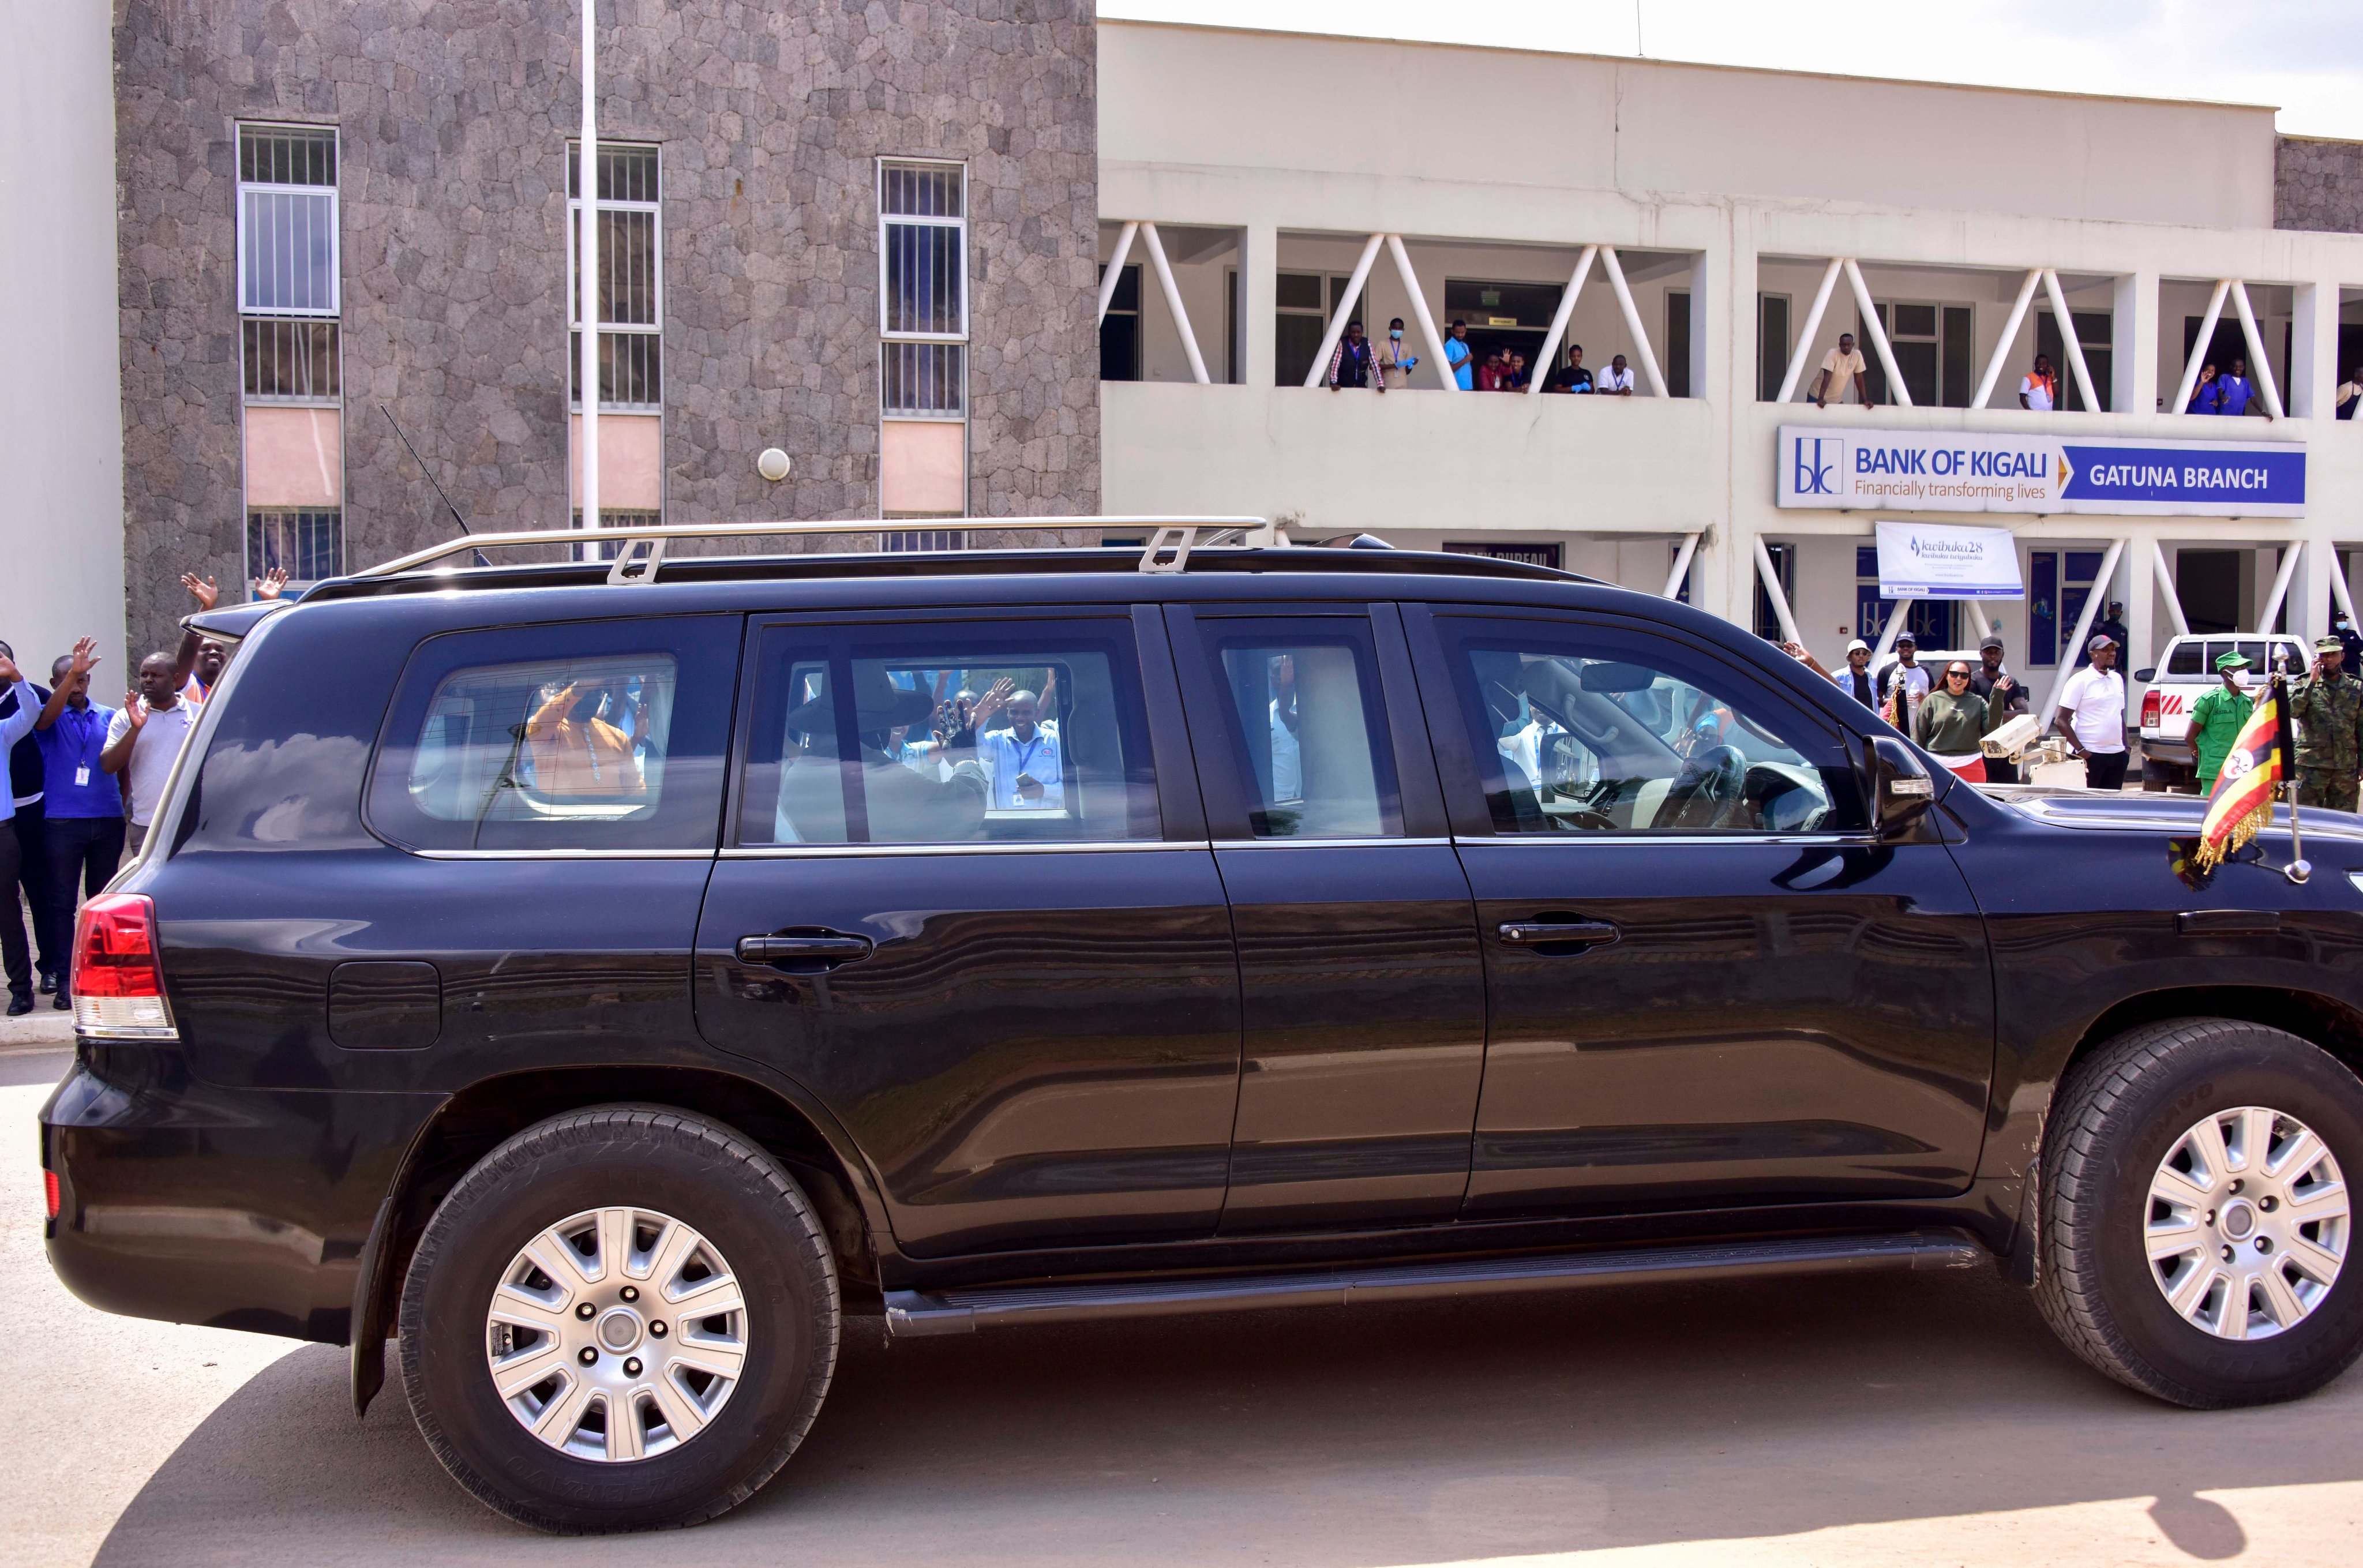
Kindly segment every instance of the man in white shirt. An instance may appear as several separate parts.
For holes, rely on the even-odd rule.
[[[2056,373],[2047,355],[2037,353],[2030,374],[2022,378],[2019,398],[2022,408],[2033,411],[2049,412],[2056,406],[2058,380]]]
[[[2124,728],[2125,692],[2123,677],[2114,668],[2120,650],[2115,640],[2105,634],[2092,636],[2088,644],[2091,663],[2069,679],[2061,692],[2053,727],[2067,739],[2072,751],[2084,760],[2087,787],[2113,791],[2123,788],[2128,762]]]
[[[100,759],[101,769],[108,774],[129,774],[131,808],[126,837],[127,851],[139,855],[170,773],[194,720],[194,706],[182,698],[175,656],[159,651],[145,658],[139,668],[139,689],[127,695],[124,706],[112,717]]]
[[[1882,711],[1892,707],[1891,722],[1907,736],[1913,734],[1919,706],[1928,695],[1932,684],[1928,670],[1916,663],[1916,637],[1908,630],[1899,633],[1893,645],[1899,662],[1889,671],[1884,685]]]
[[[1037,694],[1026,690],[1005,691],[1010,683],[1004,680],[997,684],[980,705],[976,717],[976,755],[988,778],[988,807],[992,809],[1059,809],[1063,807],[1063,770],[1057,719],[1039,719]],[[1007,728],[987,729],[988,723],[998,715],[1006,713]]]
[[[1610,368],[1600,377],[1596,389],[1598,395],[1631,397],[1634,390],[1634,375],[1624,354],[1619,353],[1613,357]]]
[[[1867,365],[1851,332],[1840,335],[1837,347],[1825,354],[1810,397],[1817,407],[1826,407],[1830,402],[1841,401],[1849,384],[1856,388],[1859,403],[1867,406],[1871,403],[1867,382]]]

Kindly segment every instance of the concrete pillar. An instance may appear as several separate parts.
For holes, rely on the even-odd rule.
[[[2153,667],[2165,637],[2160,633],[2170,628],[2170,618],[2159,615],[2160,592],[2149,557],[2152,546],[2146,538],[2131,539],[2125,552],[2125,563],[2135,568],[2131,581],[2135,588],[2127,598],[2125,620],[2128,646],[2120,657],[2120,669],[2126,673],[2128,703],[2137,713],[2143,684],[2134,680],[2134,671]]]
[[[2118,276],[2115,283],[2113,308],[2113,359],[2111,407],[2117,413],[2154,412],[2158,403],[2159,278],[2156,272],[2139,272]]]
[[[2291,586],[2290,623],[2292,632],[2308,641],[2329,632],[2332,600],[2330,575],[2336,568],[2335,550],[2327,524],[2308,519],[2303,528],[2304,552]]]
[[[1277,227],[1267,222],[1246,225],[1241,236],[1240,271],[1242,279],[1239,326],[1242,343],[1243,379],[1246,385],[1266,388],[1274,386],[1276,373],[1275,329],[1277,253]]]
[[[2289,416],[2299,418],[2327,418],[2334,408],[2339,368],[2336,364],[2340,287],[2335,281],[2299,284],[2293,290],[2294,300],[2287,407]]]

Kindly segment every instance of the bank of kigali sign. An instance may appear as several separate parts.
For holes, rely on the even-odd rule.
[[[1782,426],[1777,441],[1777,504],[1782,507],[2142,515],[2295,516],[2303,514],[2306,496],[2305,448],[2281,441],[2236,444],[1936,432],[1914,432]]]

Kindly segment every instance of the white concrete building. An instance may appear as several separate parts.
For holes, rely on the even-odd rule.
[[[1669,592],[1769,633],[1786,620],[1824,661],[1891,626],[1867,552],[1876,518],[2006,527],[2014,531],[2029,597],[1990,606],[2016,667],[2037,682],[2058,668],[2096,579],[2124,606],[2136,668],[2178,628],[2326,629],[2363,537],[2363,426],[2333,420],[2336,384],[2363,357],[2363,236],[2275,228],[2276,138],[2271,109],[2076,96],[1442,46],[1104,21],[1100,28],[1102,263],[1126,252],[1103,328],[1104,500],[1109,513],[1195,510],[1278,516],[1317,536],[1366,529],[1397,543],[1516,551],[1652,592]],[[2304,504],[2291,517],[2141,506],[2064,514],[1804,508],[1779,504],[1775,448],[1781,427],[1847,428],[1942,446],[1953,436],[2204,444],[2303,459]],[[1461,394],[1444,388],[1426,323],[1467,317],[1479,343],[1517,346],[1546,369],[1565,290],[1581,277],[1564,332],[1596,370],[1624,352],[1636,371],[1632,398]],[[1381,337],[1394,316],[1424,364],[1387,396],[1304,386],[1316,352],[1350,313]],[[2193,359],[2259,358],[2256,406],[2242,419],[2182,414]],[[1804,398],[1841,330],[1861,334],[1877,407],[1815,407]],[[2061,409],[2024,411],[2017,390],[2039,347],[2059,364]],[[1937,603],[1924,610],[1923,647],[1975,642],[1972,611]]]

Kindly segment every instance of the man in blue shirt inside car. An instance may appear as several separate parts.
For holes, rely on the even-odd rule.
[[[992,809],[1058,809],[1063,806],[1062,762],[1057,719],[1037,717],[1043,709],[1054,710],[1055,673],[1045,682],[1042,695],[1015,687],[1007,677],[997,682],[979,705],[975,718],[977,757],[989,779],[988,806]],[[991,728],[995,719],[1005,715],[1007,728]]]

